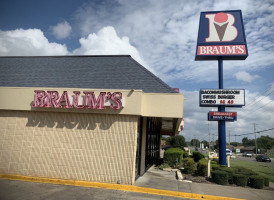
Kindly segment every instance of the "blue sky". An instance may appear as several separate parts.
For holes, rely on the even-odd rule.
[[[231,123],[227,123],[227,134],[230,130],[232,136],[253,132],[253,123],[257,123],[257,130],[264,130],[274,127],[274,67],[274,5],[272,0],[235,0],[225,1],[217,0],[213,1],[177,0],[130,0],[89,0],[46,0],[0,0],[0,56],[24,55],[28,56],[41,55],[118,54],[129,54],[139,62],[173,87],[180,88],[186,99],[184,107],[185,130],[181,133],[189,140],[193,138],[208,139],[208,134],[207,124],[209,123],[210,131],[217,138],[217,123],[207,121],[207,112],[217,108],[199,108],[198,91],[202,88],[218,88],[217,61],[194,61],[200,11],[242,10],[244,24],[247,40],[249,56],[245,61],[224,61],[224,88],[241,88],[246,89],[246,106],[242,108],[226,109],[238,112],[238,121]],[[274,136],[273,130],[260,134]],[[238,136],[235,140],[240,141],[243,136]],[[251,140],[255,135],[247,135]]]

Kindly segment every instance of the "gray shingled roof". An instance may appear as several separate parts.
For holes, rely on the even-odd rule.
[[[130,56],[120,55],[118,56],[41,56],[7,57],[0,57],[0,87],[42,87],[65,88],[81,88],[104,89],[140,89],[147,93],[176,93],[173,89],[134,60]]]

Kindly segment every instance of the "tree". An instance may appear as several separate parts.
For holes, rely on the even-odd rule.
[[[246,137],[245,136],[242,140],[242,143],[245,147],[250,146],[255,146],[255,140],[253,139],[251,140]]]
[[[217,139],[215,142],[214,149],[219,149],[219,141]]]
[[[200,145],[200,141],[197,139],[192,139],[191,141],[191,145],[197,147],[201,146]]]
[[[272,138],[268,136],[261,136],[261,137],[257,139],[257,145],[258,149],[264,149],[268,150],[266,149],[271,149],[272,147],[273,145],[274,147],[274,138]]]
[[[232,142],[229,144],[235,147],[240,146],[242,144],[237,142],[236,142]]]
[[[167,144],[173,146],[173,147],[177,147],[182,149],[187,146],[186,145],[186,144],[184,136],[178,135],[174,136],[172,136],[168,138],[167,139]]]
[[[206,146],[209,147],[209,143],[205,140],[204,139],[201,143],[205,144],[204,145],[205,148]]]

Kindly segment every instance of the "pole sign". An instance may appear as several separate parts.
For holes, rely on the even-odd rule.
[[[245,105],[245,90],[243,89],[201,89],[200,92],[200,107],[211,107],[222,106],[237,107],[241,107]]]
[[[196,54],[195,61],[204,60],[218,60],[218,56],[222,56],[224,60],[243,60],[247,59],[248,53],[246,41],[243,23],[241,10],[233,10],[229,11],[221,11],[201,12],[200,19],[197,44]]]
[[[208,121],[217,121],[221,120],[230,121],[236,121],[237,119],[237,112],[215,112],[212,111],[208,112]]]

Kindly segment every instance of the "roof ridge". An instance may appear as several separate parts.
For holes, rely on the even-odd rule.
[[[130,56],[130,59],[134,61],[140,68],[148,73],[151,77],[155,78],[156,81],[169,89],[175,93],[176,93],[176,91],[166,83],[163,81],[157,76],[150,71],[145,67],[138,62]]]

